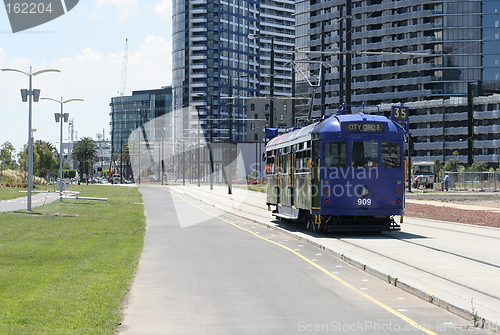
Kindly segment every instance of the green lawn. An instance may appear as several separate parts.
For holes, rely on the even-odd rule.
[[[81,191],[80,196],[108,197],[108,201],[65,200],[61,203],[57,201],[42,207],[33,207],[33,214],[28,214],[25,210],[15,213],[0,213],[0,334],[114,334],[114,330],[121,317],[120,310],[121,301],[128,288],[135,271],[142,248],[145,229],[145,219],[141,196],[137,189],[132,187],[94,186],[71,186],[72,190]]]
[[[19,192],[22,191],[27,191],[27,189],[25,188],[18,188],[4,187],[0,187],[0,200],[5,200],[28,196],[26,192]]]
[[[251,185],[236,185],[233,187],[237,188],[248,189],[248,190],[260,192],[265,193],[266,191],[266,186],[265,184],[261,184],[253,185],[249,184]]]

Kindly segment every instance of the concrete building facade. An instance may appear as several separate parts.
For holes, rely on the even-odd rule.
[[[440,99],[467,95],[467,82],[483,80],[500,80],[500,57],[498,28],[500,20],[500,1],[378,0],[352,0],[352,104],[377,105],[381,103],[407,102]],[[304,51],[342,52],[341,38],[346,39],[346,12],[344,0],[310,0],[296,2],[296,44]],[[338,54],[327,54],[323,60],[328,64],[325,68],[326,100],[327,110],[334,111],[339,105],[339,84],[340,62]],[[315,102],[316,109],[322,104],[317,91]],[[429,56],[410,56],[405,53],[426,53]],[[322,56],[318,54],[311,54],[312,59],[319,61]],[[310,64],[310,70],[316,69],[319,64]],[[304,91],[308,87],[297,85]]]

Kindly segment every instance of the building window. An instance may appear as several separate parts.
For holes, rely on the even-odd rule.
[[[252,103],[251,105],[251,109],[252,111],[255,110],[255,104]]]
[[[282,112],[280,115],[280,121],[283,121],[284,119],[284,115]]]
[[[255,130],[255,123],[251,123],[251,130]]]
[[[258,135],[256,132],[254,135],[254,140],[257,141],[258,141]]]
[[[254,119],[258,120],[257,119],[259,118],[257,112],[254,116]]]
[[[284,104],[283,107],[283,111],[285,111],[286,113],[287,109],[287,104]]]
[[[270,107],[270,105],[269,104],[265,104],[265,111],[269,111]]]

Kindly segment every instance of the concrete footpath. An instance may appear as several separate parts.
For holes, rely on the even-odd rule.
[[[6,200],[0,200],[0,212],[6,212],[19,210],[26,209],[28,200],[27,201],[27,194],[26,196],[18,198]],[[59,198],[59,193],[41,192],[32,193],[31,201],[32,207],[43,206],[43,205],[54,201]],[[19,193],[22,195],[27,193]]]
[[[228,211],[312,244],[337,256],[347,262],[400,288],[466,319],[475,321],[486,329],[500,333],[500,234],[500,229],[447,222],[405,217],[401,232],[385,233],[378,235],[329,237],[304,230],[297,226],[275,220],[267,209],[265,202],[265,194],[237,188],[233,188],[233,195],[228,195],[228,187],[214,186],[214,190],[210,190],[208,185],[196,186],[168,186],[171,191],[193,197],[223,211]],[[469,206],[453,205],[465,209]]]

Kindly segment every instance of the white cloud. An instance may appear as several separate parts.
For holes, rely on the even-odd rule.
[[[60,69],[61,73],[45,73],[33,78],[34,87],[42,90],[42,97],[71,99],[76,98],[85,99],[83,103],[75,102],[64,106],[64,111],[70,113],[70,117],[75,119],[74,127],[78,132],[78,138],[89,136],[93,137],[105,129],[106,137],[109,137],[110,126],[109,105],[112,97],[116,96],[120,86],[123,50],[112,53],[104,53],[93,48],[84,48],[78,54],[43,63],[33,64],[33,71],[49,68]],[[132,90],[158,89],[171,83],[172,76],[171,72],[172,56],[171,43],[166,41],[163,37],[148,35],[139,47],[129,50],[126,87],[125,95],[131,95]],[[0,97],[0,118],[9,125],[0,132],[0,144],[10,140],[18,150],[27,140],[27,103],[22,103],[18,89],[27,88],[28,78],[19,73],[0,73],[0,91],[4,92]],[[42,101],[34,104],[33,127],[37,129],[35,138],[55,142],[59,141],[58,124],[54,123],[53,113],[58,111],[58,105],[49,101]],[[0,66],[28,71],[32,61],[27,58],[9,58],[5,51],[0,48]],[[67,124],[64,124],[64,138],[67,138]]]
[[[165,20],[169,22],[172,20],[172,0],[162,0],[162,1],[156,4],[153,8],[154,11],[161,17]]]
[[[95,0],[96,5],[99,7],[109,4],[113,4],[117,6],[120,15],[119,22],[123,22],[136,11],[137,7],[137,4],[138,0]]]

